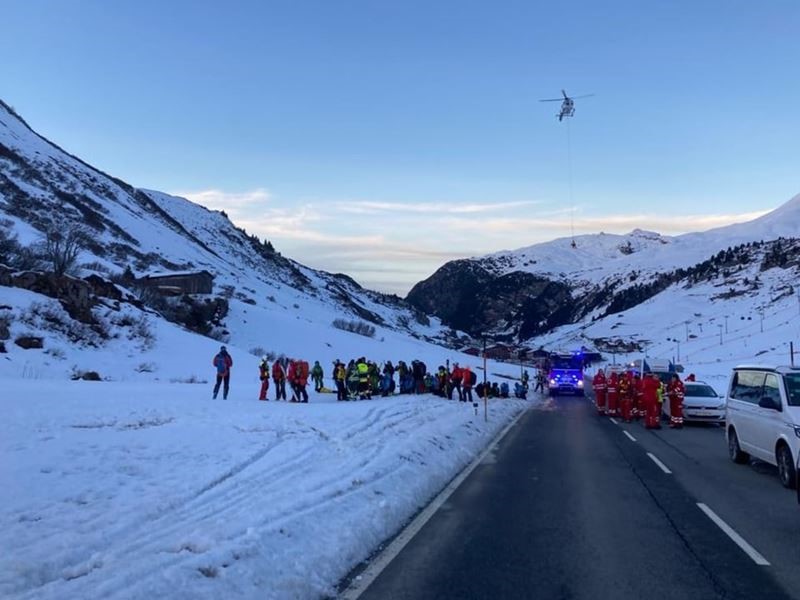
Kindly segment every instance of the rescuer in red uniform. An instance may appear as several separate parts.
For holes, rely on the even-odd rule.
[[[633,391],[632,398],[632,417],[637,420],[645,416],[645,407],[643,395],[643,380],[640,374],[637,371],[633,376],[633,382],[632,387]]]
[[[607,383],[603,369],[599,369],[593,379],[593,389],[595,394],[597,411],[599,415],[606,415],[606,405]]]
[[[672,378],[667,389],[667,393],[670,404],[670,422],[669,426],[672,428],[683,428],[683,402],[685,394],[685,388],[677,373],[673,373]]]
[[[607,389],[607,411],[609,415],[614,416],[618,415],[618,376],[616,372],[612,372],[608,378]]]
[[[660,429],[660,404],[658,396],[661,383],[657,375],[653,373],[649,373],[642,381],[642,397],[645,414],[645,427],[648,429]]]
[[[632,374],[629,371],[621,375],[618,382],[618,392],[621,417],[626,422],[632,422],[632,409],[633,397],[635,393]]]

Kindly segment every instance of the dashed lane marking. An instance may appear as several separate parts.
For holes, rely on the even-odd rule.
[[[769,566],[770,564],[763,555],[762,555],[723,520],[710,508],[705,503],[697,503],[697,506],[725,533],[758,565]]]
[[[653,454],[649,452],[646,453],[660,469],[666,474],[671,474],[672,472],[664,463]]]
[[[615,418],[611,417],[609,417],[609,420],[616,425],[619,425],[619,423]]]
[[[635,437],[626,430],[623,430],[623,432],[631,441],[635,442],[637,441]]]

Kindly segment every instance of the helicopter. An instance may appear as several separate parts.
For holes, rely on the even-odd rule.
[[[577,99],[593,96],[595,94],[589,94],[573,97],[568,96],[563,88],[562,91],[563,98],[551,99],[543,99],[539,102],[562,102],[560,110],[557,116],[559,121],[562,121],[564,117],[571,117],[575,114],[574,100]]]

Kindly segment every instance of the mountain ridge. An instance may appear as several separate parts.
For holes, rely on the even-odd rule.
[[[488,332],[498,340],[521,342],[556,328],[605,315],[610,307],[623,305],[630,309],[630,300],[622,302],[614,297],[618,294],[629,294],[627,288],[680,279],[684,271],[692,272],[719,253],[744,244],[794,237],[800,230],[800,194],[770,212],[749,221],[676,236],[665,236],[655,231],[636,229],[626,234],[597,233],[558,239],[520,248],[447,263],[428,278],[416,284],[406,297],[409,302],[441,318],[445,324],[458,327],[474,335]],[[522,298],[512,298],[504,294],[495,297],[495,290],[513,274],[520,286],[541,291]],[[553,290],[546,282],[563,284],[556,295],[557,302],[551,303]],[[480,310],[474,307],[475,302],[465,297],[465,291],[482,299]],[[550,306],[549,310],[542,311],[542,306]]]

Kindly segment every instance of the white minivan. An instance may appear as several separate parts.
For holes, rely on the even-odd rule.
[[[794,367],[755,365],[744,365],[733,368],[726,396],[726,432],[729,455],[734,462],[746,463],[750,456],[777,466],[781,483],[788,488],[794,487],[796,482],[795,460],[800,452],[800,368]]]

